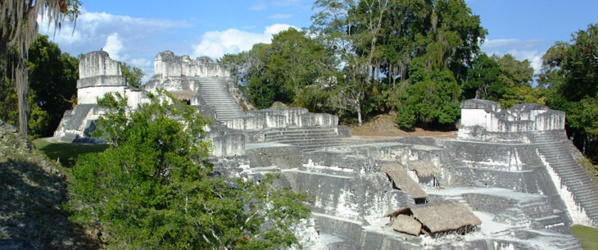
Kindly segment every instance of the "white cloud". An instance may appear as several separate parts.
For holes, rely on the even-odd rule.
[[[275,24],[265,28],[264,33],[255,33],[234,29],[230,29],[223,31],[209,31],[204,34],[200,43],[193,46],[193,57],[204,56],[208,56],[214,58],[218,58],[227,53],[233,54],[250,50],[254,44],[261,43],[270,43],[273,35],[285,30],[293,26],[286,24]]]
[[[112,33],[107,37],[105,45],[103,46],[103,50],[107,52],[113,60],[120,61],[122,60],[121,54],[120,54],[123,49],[123,45],[119,38],[118,33]]]
[[[258,1],[250,7],[250,9],[255,10],[257,11],[262,10],[267,8],[267,4],[263,1],[262,0]]]
[[[517,60],[528,60],[534,69],[534,73],[536,74],[540,72],[542,64],[542,56],[544,52],[540,53],[541,44],[545,41],[536,39],[532,40],[508,39],[494,39],[492,40],[488,40],[481,46],[483,51],[490,55],[495,54],[502,56],[502,55],[509,54],[513,55]]]
[[[308,3],[301,4],[302,0],[272,0],[267,2],[263,0],[258,0],[249,8],[256,11],[260,11],[265,9],[269,7],[270,6],[283,7],[292,6],[296,7],[307,8],[307,9],[311,8],[311,3],[307,4]]]
[[[179,28],[190,27],[187,23],[178,21],[159,19],[137,18],[119,15],[115,15],[103,12],[88,12],[83,10],[77,20],[76,26],[73,33],[73,23],[66,21],[62,23],[62,28],[57,31],[53,25],[48,25],[47,19],[41,20],[41,15],[37,17],[40,24],[40,33],[49,35],[50,39],[59,44],[62,50],[74,54],[86,53],[99,50],[103,47],[110,36],[116,33],[123,49],[120,53],[129,53],[127,54],[141,53],[153,44],[147,42],[163,34],[167,31]],[[159,51],[152,51],[153,54]]]
[[[527,48],[527,49],[536,47],[545,41],[537,39],[530,40],[510,39],[494,39],[492,40],[488,39],[482,45],[483,50],[502,49],[511,49],[516,48],[520,49]]]
[[[292,27],[296,29],[296,27],[286,24],[275,24],[265,28],[265,32],[263,32],[267,35],[274,35],[286,30],[287,30]],[[271,40],[271,37],[270,38]]]
[[[299,4],[302,1],[300,0],[276,0],[271,2],[273,3],[271,4],[278,6],[286,6]]]
[[[526,60],[530,61],[531,66],[534,68],[534,72],[535,74],[540,73],[541,68],[542,64],[542,55],[545,53],[540,53],[536,50],[516,50],[514,49],[507,52],[507,53],[512,55],[518,60]]]
[[[135,58],[137,59],[132,59],[130,60],[131,64],[137,67],[141,67],[139,68],[145,67],[149,67],[153,66],[153,62],[150,61],[150,60],[143,58]]]
[[[287,19],[292,17],[292,15],[288,14],[273,14],[275,15],[268,16],[268,18],[275,19]]]

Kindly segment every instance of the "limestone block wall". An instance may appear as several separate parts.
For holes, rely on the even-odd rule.
[[[134,89],[129,88],[125,89],[124,94],[127,98],[127,105],[132,108],[135,109],[141,104],[146,104],[150,102],[149,97],[148,99],[144,91],[140,89]]]
[[[211,155],[215,157],[231,157],[245,155],[245,140],[243,134],[212,134],[208,137],[212,140],[212,146]]]
[[[271,128],[304,127],[330,127],[338,125],[338,116],[321,113],[309,113],[307,109],[303,108],[291,108],[287,109],[268,109],[248,112],[246,116],[224,121],[222,122],[229,128],[237,130],[259,130]]]
[[[125,86],[98,86],[100,87],[95,87],[79,88],[77,91],[77,104],[97,104],[97,99],[102,98],[108,93],[118,93],[122,96],[126,96],[125,92]]]
[[[90,87],[109,86],[124,86],[126,85],[124,77],[122,75],[121,66],[120,62],[115,61],[110,58],[108,53],[104,51],[96,51],[85,54],[79,64],[79,79],[77,83],[77,87],[78,89]]]
[[[121,66],[120,62],[115,61],[110,58],[108,53],[104,51],[96,51],[85,54],[79,64],[79,79],[77,82],[77,87],[78,91],[77,95],[78,99],[78,104],[97,104],[97,98],[102,97],[108,93],[119,93],[123,96],[125,96],[125,92],[126,84],[124,76],[122,76]]]
[[[218,65],[219,64],[208,57],[200,57],[194,60],[187,56],[183,56],[179,57],[174,55],[173,51],[164,51],[156,56],[154,60],[154,75],[160,75],[164,78],[169,77],[192,76],[203,77],[229,77],[230,73]]]
[[[115,61],[110,58],[108,53],[104,51],[95,51],[85,55],[80,62],[79,67],[79,75],[81,79],[94,77],[101,76],[118,76],[122,75],[121,67],[120,62]]]
[[[518,104],[507,110],[501,108],[500,104],[491,101],[476,99],[467,100],[461,104],[461,125],[457,138],[471,140],[482,140],[487,141],[500,140],[501,134],[518,133],[564,130],[565,120],[565,113],[560,111],[552,110],[544,106],[536,104]]]

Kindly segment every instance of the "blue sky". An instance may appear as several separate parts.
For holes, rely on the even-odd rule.
[[[84,1],[82,13],[73,32],[72,25],[63,25],[62,29],[54,35],[53,29],[42,22],[39,33],[50,35],[54,42],[58,43],[63,51],[75,55],[102,49],[109,52],[112,58],[142,68],[149,78],[153,72],[153,57],[160,52],[170,50],[179,55],[190,55],[194,57],[206,55],[217,59],[225,53],[235,53],[250,49],[254,43],[270,41],[272,35],[291,26],[299,28],[308,27],[311,23],[310,18],[314,13],[312,9],[314,1],[302,0],[231,0],[209,1],[204,0],[186,1],[173,0],[169,1],[113,0],[93,1]],[[488,53],[504,54],[510,53],[520,60],[529,59],[536,70],[541,66],[541,56],[555,41],[569,41],[573,32],[586,28],[588,24],[598,23],[598,0],[466,0],[473,13],[481,16],[482,26],[490,32],[482,48]]]

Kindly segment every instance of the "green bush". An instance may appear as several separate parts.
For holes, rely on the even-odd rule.
[[[268,176],[258,184],[250,181],[210,177],[212,173],[211,164],[206,160],[210,144],[206,142],[202,128],[208,122],[194,109],[185,105],[171,105],[169,99],[151,96],[152,102],[131,113],[125,108],[126,100],[110,95],[99,102],[111,110],[97,121],[100,134],[110,143],[110,148],[103,152],[81,156],[73,170],[70,207],[76,212],[72,219],[88,226],[96,226],[104,234],[103,238],[110,248],[177,249],[238,248],[275,248],[289,246],[297,241],[289,227],[309,215],[309,210],[303,205],[307,196],[303,193],[294,193],[287,189],[276,189],[272,186],[276,178]]]

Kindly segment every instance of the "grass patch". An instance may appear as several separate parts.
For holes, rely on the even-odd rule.
[[[598,249],[598,229],[596,228],[589,227],[580,225],[573,225],[571,228],[574,236],[579,240],[582,245],[584,249]]]
[[[108,145],[85,144],[65,143],[55,143],[49,142],[44,139],[39,139],[32,141],[38,149],[49,157],[53,160],[59,160],[60,164],[66,168],[70,168],[75,165],[76,162],[79,155],[88,153],[101,152],[105,151],[108,147]]]
[[[598,166],[592,164],[592,162],[588,159],[584,157],[584,158],[578,160],[578,163],[585,168],[592,177],[594,181],[598,183]]]

